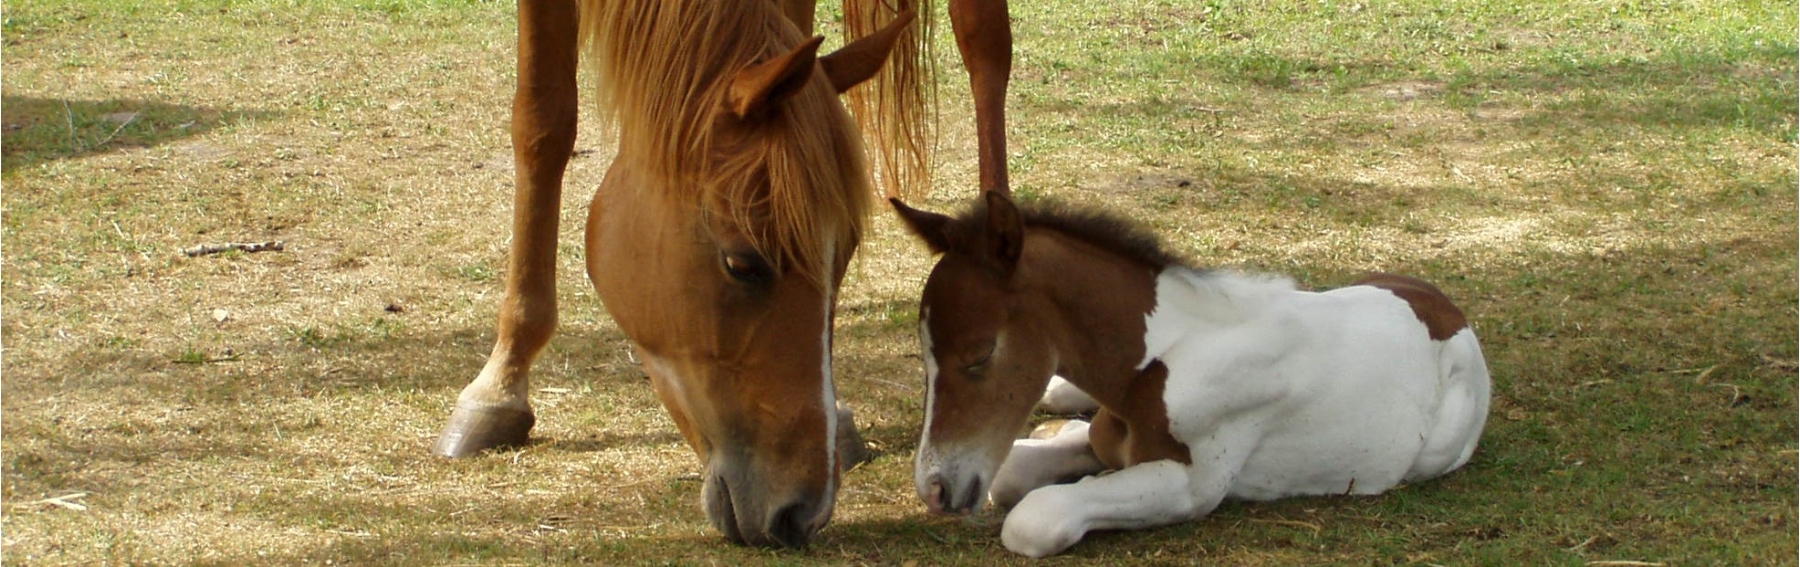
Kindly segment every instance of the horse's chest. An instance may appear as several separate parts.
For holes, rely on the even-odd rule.
[[[1160,361],[1153,361],[1140,372],[1129,390],[1122,407],[1101,410],[1092,421],[1090,432],[1090,443],[1097,457],[1109,468],[1114,470],[1142,463],[1168,459],[1188,465],[1192,462],[1188,446],[1171,434],[1167,408],[1163,396],[1168,370]]]

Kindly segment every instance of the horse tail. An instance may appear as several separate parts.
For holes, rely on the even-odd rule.
[[[931,188],[930,163],[935,121],[935,60],[931,49],[933,11],[929,0],[843,0],[846,42],[865,36],[881,29],[899,14],[909,10],[915,11],[917,20],[902,32],[888,62],[870,84],[847,92],[851,107],[865,135],[869,138],[878,181],[888,197],[919,198],[929,194]]]

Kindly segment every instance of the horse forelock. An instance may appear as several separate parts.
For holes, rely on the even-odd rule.
[[[832,88],[822,79],[812,80],[753,130],[746,140],[718,140],[715,135],[731,77],[739,70],[791,50],[806,40],[771,2],[667,0],[655,2],[585,2],[582,15],[583,37],[595,74],[602,117],[613,125],[620,145],[639,153],[635,162],[668,181],[667,187],[715,218],[730,219],[777,270],[791,270],[828,288],[837,258],[827,257],[829,247],[841,255],[853,252],[871,207],[872,194],[868,163],[857,130]]]
[[[790,102],[789,111],[797,111],[799,106],[816,105],[811,113],[794,112],[762,133],[761,139],[705,169],[702,178],[692,185],[705,193],[699,197],[714,214],[726,214],[751,238],[753,245],[780,270],[790,264],[794,270],[823,284],[841,262],[837,256],[852,254],[859,242],[873,196],[859,137],[829,88],[821,83],[812,85]],[[815,122],[805,116],[827,116],[831,119]]]

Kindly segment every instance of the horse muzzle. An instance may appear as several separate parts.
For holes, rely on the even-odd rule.
[[[983,473],[979,470],[986,467],[973,467],[954,459],[938,459],[927,446],[921,452],[919,460],[915,464],[915,483],[918,494],[933,514],[963,515],[979,511],[986,501],[992,473]]]
[[[932,474],[919,489],[921,497],[931,512],[935,514],[964,515],[979,511],[986,500],[985,483],[978,477],[971,476],[962,478],[950,477],[939,474]]]
[[[810,490],[785,490],[779,487],[792,485],[792,478],[763,478],[745,473],[741,461],[714,458],[704,476],[703,507],[712,525],[734,543],[763,547],[797,548],[806,545],[814,534],[829,522],[835,499],[835,480],[827,482],[825,486]]]

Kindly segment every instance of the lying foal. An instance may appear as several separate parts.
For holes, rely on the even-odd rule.
[[[1291,280],[1190,268],[1163,251],[1153,236],[1114,218],[1089,212],[1018,209],[1007,197],[990,192],[974,211],[958,219],[893,204],[910,228],[941,256],[928,279],[921,303],[921,335],[929,390],[914,479],[920,495],[934,513],[969,513],[991,496],[999,506],[1011,506],[1001,534],[1007,548],[1035,558],[1060,553],[1094,529],[1134,529],[1204,517],[1226,498],[1265,500],[1297,495],[1370,494],[1449,473],[1469,460],[1484,424],[1490,396],[1489,375],[1477,340],[1462,314],[1436,287],[1415,278],[1382,274],[1327,292],[1298,291]],[[1013,440],[1054,373],[1090,396],[1101,408],[1090,425],[1072,424],[1050,441]]]

